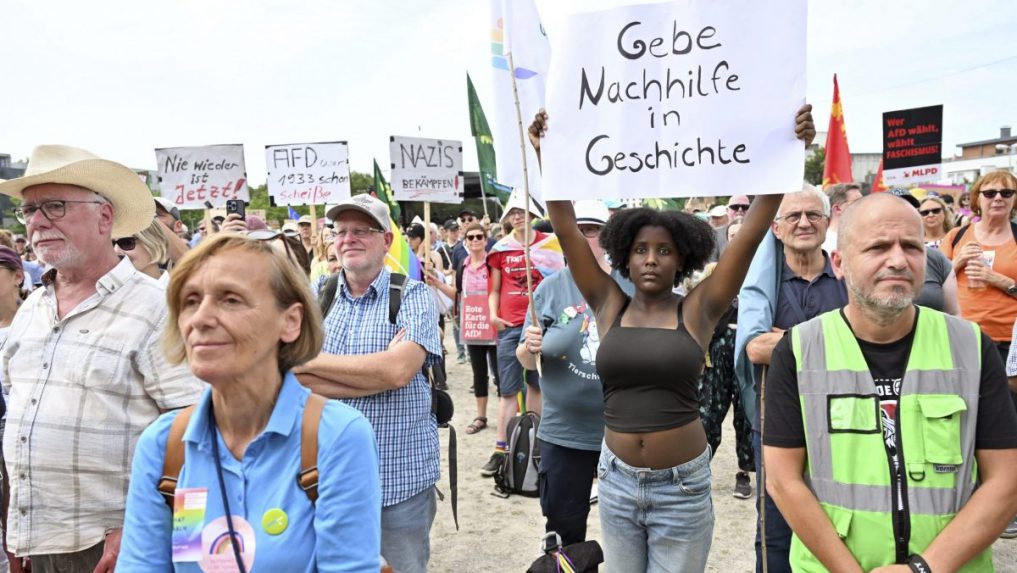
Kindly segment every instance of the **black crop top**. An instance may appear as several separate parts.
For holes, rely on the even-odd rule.
[[[621,321],[631,299],[627,299],[611,328],[602,339],[596,358],[597,369],[602,381],[605,401],[604,417],[607,428],[620,433],[639,433],[659,431],[682,426],[697,419],[699,410],[697,384],[704,362],[704,352],[688,332],[682,320],[682,298],[678,304],[678,328],[672,329],[621,326]]]

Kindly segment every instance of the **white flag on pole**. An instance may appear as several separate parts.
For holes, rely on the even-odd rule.
[[[529,126],[538,110],[544,106],[546,75],[550,52],[549,44],[533,0],[491,0],[491,43],[495,107],[493,113],[489,115],[497,160],[498,179],[500,183],[519,189],[523,189],[523,173],[518,124],[508,54],[512,53],[522,121],[525,130]],[[540,172],[535,154],[527,139],[525,143],[530,194],[540,203]]]

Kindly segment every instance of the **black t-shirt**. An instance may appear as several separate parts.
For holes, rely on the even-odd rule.
[[[798,387],[796,364],[789,337],[786,333],[774,349],[766,381],[766,410],[764,444],[770,446],[797,448],[805,447],[806,443]],[[982,365],[975,442],[975,449],[998,449],[1017,448],[1017,414],[1012,403],[1002,362],[992,340],[983,333],[981,337]],[[894,415],[899,397],[900,383],[905,370],[914,333],[913,327],[911,332],[901,340],[886,344],[877,344],[859,340],[859,345],[876,384],[876,391],[880,396],[881,415],[884,423],[884,433],[888,446],[894,444]],[[888,450],[893,460],[896,448]]]

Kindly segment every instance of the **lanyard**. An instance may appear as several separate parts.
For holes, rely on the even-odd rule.
[[[245,566],[240,554],[239,544],[237,542],[237,535],[233,526],[232,517],[229,505],[227,492],[225,486],[218,444],[218,433],[214,413],[214,409],[210,403],[209,412],[209,422],[212,435],[212,441],[213,455],[215,462],[220,490],[226,516],[229,537],[235,559],[240,573],[247,573]]]

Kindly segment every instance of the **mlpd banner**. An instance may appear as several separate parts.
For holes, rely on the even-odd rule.
[[[883,175],[885,184],[889,186],[913,184],[938,181],[943,178],[942,165],[942,131],[943,105],[935,105],[924,107],[885,112],[883,116]]]
[[[273,197],[277,205],[319,205],[335,203],[351,196],[349,156],[347,142],[334,142],[280,145],[266,145],[267,186],[269,194]]]
[[[543,199],[625,198],[727,195],[734,189],[751,194],[788,192],[801,188],[804,157],[803,145],[794,136],[794,117],[805,95],[806,0],[735,0],[716,2],[686,0],[659,4],[631,5],[593,12],[574,13],[547,25],[552,52],[547,85],[548,132],[543,144]]]
[[[250,202],[243,148],[241,144],[194,147],[161,148],[155,150],[157,159],[160,195],[171,200],[179,209],[202,209],[206,207],[206,202],[215,207],[222,207],[229,199],[240,199]]]
[[[462,141],[391,136],[390,141],[391,177],[391,189],[395,200],[443,203],[461,203],[463,199],[464,185],[462,166]]]

